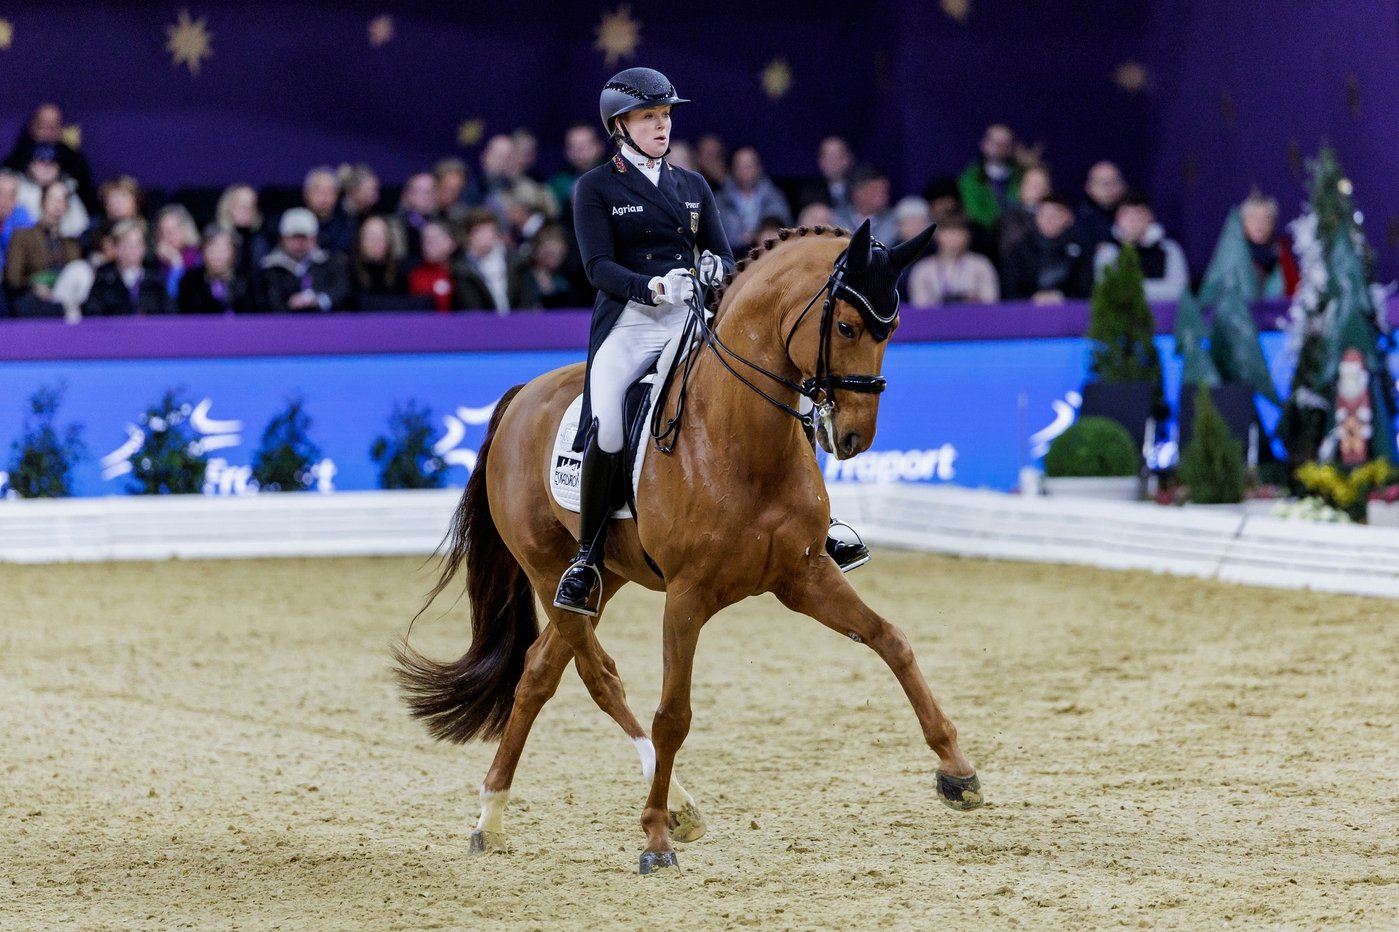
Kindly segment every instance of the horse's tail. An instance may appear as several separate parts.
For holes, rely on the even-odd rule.
[[[448,546],[439,578],[418,615],[444,590],[465,560],[472,621],[472,643],[466,654],[454,662],[438,663],[419,654],[404,641],[394,647],[397,679],[413,716],[423,719],[430,733],[439,739],[461,744],[475,738],[496,738],[502,733],[512,707],[514,692],[524,670],[526,652],[539,634],[533,593],[526,574],[503,540],[490,513],[487,491],[486,466],[493,437],[505,410],[522,385],[508,390],[497,404],[473,470],[444,542]]]

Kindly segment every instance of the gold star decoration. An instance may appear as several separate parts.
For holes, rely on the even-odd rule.
[[[203,17],[192,21],[187,9],[180,9],[177,22],[165,28],[168,39],[165,48],[172,56],[172,66],[177,67],[182,64],[187,66],[192,76],[198,76],[203,60],[213,56],[211,42],[213,34],[206,29],[207,18]]]
[[[82,128],[81,124],[72,124],[63,127],[61,133],[61,139],[63,143],[73,150],[77,150],[81,148],[82,142]]]
[[[1139,62],[1129,60],[1122,63],[1113,71],[1113,81],[1122,91],[1133,94],[1140,93],[1148,88],[1150,81],[1150,77],[1144,65]]]
[[[940,0],[939,5],[943,13],[959,23],[965,24],[970,12],[971,0]]]
[[[640,41],[640,22],[631,17],[629,5],[623,4],[618,7],[616,11],[603,14],[596,32],[595,48],[605,53],[606,65],[613,66],[620,58],[629,58],[633,56]]]
[[[777,100],[786,95],[792,84],[792,72],[785,58],[777,57],[767,64],[760,74],[761,81],[764,91],[771,100]]]
[[[457,132],[457,142],[464,147],[470,147],[479,144],[484,136],[485,124],[480,118],[474,118],[461,123]]]
[[[7,19],[0,18],[0,50],[6,50],[11,47],[13,39],[13,24]]]
[[[372,19],[368,26],[368,40],[371,47],[382,47],[393,39],[395,32],[395,23],[393,17],[388,14],[382,14]]]

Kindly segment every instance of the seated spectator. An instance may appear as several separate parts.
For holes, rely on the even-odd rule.
[[[110,228],[120,221],[141,219],[141,189],[136,179],[129,175],[122,175],[103,183],[98,190],[99,210],[95,224],[105,224]]]
[[[403,306],[402,298],[407,292],[408,281],[404,269],[393,252],[389,226],[384,216],[367,216],[361,223],[351,270],[351,275],[358,308],[362,310],[379,310],[394,309]]]
[[[1051,191],[1051,179],[1046,167],[1035,165],[1025,169],[1018,191],[1018,198],[1005,209],[997,220],[995,235],[998,250],[993,258],[1002,259],[1010,256],[1021,241],[1030,233],[1034,226],[1034,216],[1036,208]]]
[[[935,233],[937,254],[918,261],[909,272],[909,297],[914,306],[937,306],[945,304],[986,304],[998,302],[1000,296],[996,270],[986,257],[970,251],[971,231],[968,221],[961,216],[950,216],[939,223]]]
[[[422,257],[420,236],[422,227],[437,216],[436,180],[433,174],[426,172],[419,172],[409,176],[401,194],[399,207],[391,222],[394,254],[402,257],[407,266],[411,267],[421,261]]]
[[[940,222],[943,218],[954,215],[966,217],[956,179],[948,176],[939,176],[930,181],[925,187],[922,193],[928,204],[929,212],[933,222]]]
[[[549,221],[548,206],[539,203],[534,197],[541,190],[522,187],[514,194],[498,196],[495,201],[498,215],[503,218],[502,227],[510,244],[526,243]]]
[[[537,307],[538,301],[527,261],[508,253],[499,220],[490,211],[473,211],[467,219],[464,233],[466,249],[454,268],[457,307],[466,310],[495,310],[499,313]]]
[[[422,261],[408,273],[408,293],[413,296],[428,296],[433,299],[435,311],[446,312],[455,308],[455,284],[453,264],[457,248],[451,229],[447,222],[439,218],[427,221],[421,231]]]
[[[810,228],[817,226],[834,227],[838,225],[831,207],[827,204],[820,202],[815,202],[805,206],[801,211],[797,219],[797,226]]]
[[[1130,244],[1136,249],[1141,263],[1147,301],[1153,302],[1176,301],[1189,282],[1188,267],[1183,249],[1174,240],[1167,238],[1161,225],[1156,222],[1149,201],[1138,193],[1129,193],[1120,201],[1113,230],[1114,241],[1099,244],[1094,256],[1095,280],[1100,279],[1105,268],[1117,261],[1123,245]]]
[[[284,213],[279,223],[280,245],[265,258],[255,283],[255,309],[274,313],[327,311],[345,309],[352,294],[345,257],[322,250],[317,244],[318,225],[314,214],[306,208],[293,208]]]
[[[593,123],[589,121],[575,123],[566,130],[564,138],[564,150],[565,166],[549,179],[548,185],[556,202],[561,205],[571,203],[573,187],[580,176],[600,164],[606,158],[603,142]],[[672,145],[671,159],[673,165],[675,152]]]
[[[157,212],[155,222],[155,253],[169,295],[173,301],[178,292],[179,281],[188,270],[197,267],[201,261],[200,246],[201,240],[192,216],[186,208],[178,204],[169,204]]]
[[[343,166],[338,174],[342,192],[341,209],[355,225],[376,212],[381,196],[380,179],[371,167],[363,163]]]
[[[202,264],[180,278],[177,305],[179,313],[202,314],[227,314],[251,310],[251,295],[250,281],[237,270],[238,251],[235,233],[219,225],[213,225],[206,230],[202,251]]]
[[[896,241],[901,243],[921,233],[932,221],[930,205],[921,197],[911,195],[903,198],[896,204],[893,211],[897,229]]]
[[[754,244],[761,244],[768,240],[776,239],[783,228],[790,226],[790,222],[784,222],[780,217],[768,216],[761,220],[755,233]]]
[[[577,286],[564,270],[569,248],[568,240],[562,228],[556,224],[547,224],[538,231],[531,242],[530,257],[530,269],[540,306],[547,309],[566,308],[582,308],[590,306],[594,296]]]
[[[42,194],[42,210],[34,226],[17,230],[12,234],[6,256],[5,278],[11,312],[16,316],[64,316],[64,306],[55,300],[54,289],[60,274],[66,266],[81,259],[81,246],[76,238],[63,235],[61,231],[62,220],[68,213],[70,194],[67,185],[55,180]]]
[[[303,202],[316,218],[318,223],[317,245],[323,250],[333,254],[348,256],[354,247],[355,222],[340,205],[339,179],[335,171],[327,166],[320,166],[310,170],[305,177],[303,188]]]
[[[670,154],[665,158],[674,168],[681,168],[691,171],[696,171],[694,150],[688,143],[682,140],[672,141]]]
[[[1092,279],[1091,258],[1085,254],[1073,231],[1074,215],[1066,200],[1052,193],[1042,201],[1035,211],[1035,227],[1008,257],[1002,270],[1002,295],[1009,300],[1031,299],[1038,304],[1058,304],[1069,298],[1087,298],[1091,289]]]
[[[1242,228],[1256,278],[1258,295],[1265,298],[1290,297],[1295,293],[1300,277],[1290,238],[1277,230],[1278,208],[1277,201],[1254,190],[1239,207]]]
[[[511,132],[511,137],[515,144],[517,165],[516,170],[516,177],[520,179],[527,179],[537,182],[542,181],[537,176],[538,141],[534,134],[528,128],[520,127]]]
[[[764,173],[760,157],[753,147],[742,147],[733,154],[731,174],[723,187],[716,192],[716,201],[729,243],[734,250],[747,248],[758,242],[757,232],[760,221],[767,217],[777,217],[785,226],[791,223],[791,212],[782,194]]]
[[[848,208],[835,211],[837,225],[854,232],[866,219],[871,220],[871,232],[874,239],[886,244],[892,243],[898,234],[897,225],[890,207],[890,183],[886,173],[872,165],[863,165],[854,170],[851,176],[850,201]]]
[[[234,234],[237,251],[235,266],[239,277],[249,282],[254,280],[271,248],[264,232],[264,222],[259,210],[257,193],[249,184],[237,183],[226,188],[221,196],[216,209],[216,224]]]
[[[727,147],[721,137],[712,133],[707,133],[699,138],[696,144],[694,155],[695,170],[705,177],[711,188],[717,194],[727,181],[728,169]]]
[[[33,156],[19,182],[18,202],[25,207],[31,216],[37,216],[41,211],[41,201],[47,188],[55,182],[64,184],[69,192],[68,209],[62,221],[61,230],[63,237],[82,238],[90,223],[90,217],[82,201],[77,195],[78,184],[76,180],[64,175],[57,160],[55,146],[42,144],[33,148]]]
[[[450,228],[454,231],[460,230],[468,209],[462,199],[468,176],[467,167],[462,160],[455,158],[446,158],[441,160],[434,166],[433,175],[435,181],[436,215],[448,221]]]
[[[4,167],[19,173],[25,172],[32,161],[35,150],[42,146],[52,147],[61,174],[75,182],[76,193],[85,206],[95,206],[91,172],[88,161],[81,151],[65,142],[62,111],[57,104],[46,102],[39,105],[21,131],[14,146],[4,161]]]
[[[15,231],[35,226],[35,217],[25,208],[17,203],[19,175],[7,169],[0,171],[0,270],[3,270],[6,252],[10,241]]]
[[[958,179],[958,189],[965,214],[972,223],[986,231],[993,230],[1000,215],[1007,205],[1016,201],[1023,170],[1016,160],[1016,136],[1008,126],[999,123],[987,126],[980,143],[980,157],[966,167]]]
[[[1085,185],[1086,198],[1080,203],[1075,222],[1075,234],[1088,255],[1092,255],[1100,243],[1109,242],[1113,239],[1112,227],[1115,222],[1116,210],[1127,191],[1125,182],[1119,169],[1114,163],[1105,160],[1096,163],[1090,168]]]
[[[160,266],[147,251],[145,224],[141,221],[129,219],[117,222],[111,233],[114,249],[114,259],[98,267],[88,296],[81,306],[84,317],[105,316],[159,315],[173,312],[174,304],[168,293]]]
[[[798,200],[802,208],[817,201],[839,209],[848,206],[850,174],[854,166],[854,157],[847,143],[842,137],[833,135],[823,139],[819,145],[817,156],[819,179],[808,183],[802,187]]]
[[[490,202],[495,195],[512,192],[519,174],[517,145],[513,137],[505,134],[499,134],[491,137],[483,148],[480,158],[480,172],[471,178],[466,188],[465,203],[470,207],[490,206]]]

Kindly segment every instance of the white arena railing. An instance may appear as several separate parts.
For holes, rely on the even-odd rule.
[[[1301,588],[1399,598],[1399,529],[1319,524],[1250,515],[1224,508],[1179,508],[1046,497],[1036,498],[952,487],[897,483],[884,485],[834,485],[830,490],[835,511],[856,526],[871,544],[965,556],[1143,570],[1272,587]],[[241,497],[122,497],[0,502],[0,561],[29,563],[83,561],[427,554],[442,540],[462,490],[306,493]]]

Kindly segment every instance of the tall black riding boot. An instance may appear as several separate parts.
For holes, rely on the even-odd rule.
[[[602,587],[601,571],[603,566],[607,526],[613,507],[612,495],[614,482],[621,466],[622,454],[602,452],[593,438],[589,443],[583,458],[580,485],[580,549],[575,561],[564,573],[559,584],[554,601],[556,607],[594,617],[599,612]]]

